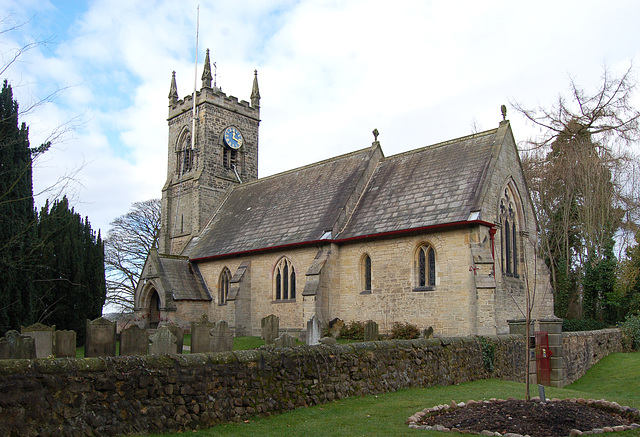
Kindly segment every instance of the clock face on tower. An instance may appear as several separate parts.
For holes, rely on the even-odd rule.
[[[230,126],[225,129],[223,136],[223,140],[225,145],[230,148],[236,150],[240,148],[243,144],[243,139],[242,135],[238,129]]]

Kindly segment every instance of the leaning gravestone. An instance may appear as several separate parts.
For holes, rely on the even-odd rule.
[[[86,325],[85,357],[116,356],[116,323],[101,317],[92,321],[87,320]]]
[[[146,355],[148,352],[149,340],[149,336],[146,330],[143,329],[136,325],[130,327],[121,331],[120,336],[120,356],[139,355]]]
[[[157,329],[155,333],[150,336],[149,341],[149,354],[177,354],[177,338],[166,325]]]
[[[35,339],[32,337],[20,335],[19,331],[11,330],[5,334],[5,337],[0,338],[0,359],[32,359],[36,358]]]
[[[322,328],[320,320],[314,315],[307,323],[307,338],[306,345],[316,345],[320,344],[321,332]]]
[[[210,332],[215,327],[214,323],[210,322],[207,315],[203,314],[199,322],[191,322],[191,353],[197,353],[212,352],[212,347],[211,336]]]
[[[55,331],[54,336],[53,355],[56,357],[76,357],[76,340],[77,336],[75,331],[69,330],[63,330],[59,331]]]
[[[53,347],[55,326],[51,327],[44,325],[40,323],[36,323],[27,327],[21,327],[21,334],[27,336],[34,338],[36,350],[36,358],[45,358],[53,355]]]
[[[274,344],[276,348],[293,347],[296,345],[296,339],[288,334],[284,333],[279,337],[275,339]]]
[[[177,349],[177,354],[182,354],[183,352],[184,335],[183,331],[179,326],[174,324],[169,324],[171,325],[166,325],[171,332],[171,333],[175,335],[177,339],[176,341]]]
[[[233,335],[226,321],[219,321],[210,332],[212,339],[212,352],[225,352],[233,350]]]
[[[378,324],[375,322],[370,320],[365,323],[364,328],[364,341],[378,341]]]
[[[279,335],[279,318],[272,314],[265,317],[261,320],[261,329],[262,337],[265,341],[265,345],[270,345],[274,344],[275,340]]]

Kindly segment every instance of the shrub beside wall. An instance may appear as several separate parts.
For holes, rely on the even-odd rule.
[[[225,422],[245,420],[255,415],[267,415],[347,397],[393,391],[407,387],[455,384],[490,377],[514,380],[524,380],[524,339],[520,336],[484,337],[482,345],[476,337],[404,340],[341,345],[267,349],[222,353],[76,359],[0,360],[0,435],[114,435],[202,428]],[[493,344],[493,372],[483,359],[483,348]]]

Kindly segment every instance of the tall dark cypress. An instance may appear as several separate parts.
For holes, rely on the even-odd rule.
[[[25,124],[19,124],[18,115],[18,103],[13,98],[11,87],[5,79],[0,94],[0,335],[10,329],[19,329],[20,325],[28,325],[34,321],[34,310],[36,299],[33,278],[33,270],[35,266],[34,251],[34,244],[36,217],[34,210],[32,180],[32,160],[28,137],[28,130]]]
[[[39,237],[42,243],[42,275],[38,283],[42,297],[43,309],[43,322],[49,325],[55,325],[59,329],[76,330],[80,343],[84,339],[85,319],[93,319],[100,316],[106,295],[106,289],[104,269],[104,250],[101,238],[91,228],[88,218],[84,219],[70,207],[67,198],[63,197],[52,204],[47,203],[41,210],[39,217]]]

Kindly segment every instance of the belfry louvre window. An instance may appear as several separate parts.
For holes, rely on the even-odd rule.
[[[221,273],[219,283],[219,305],[223,305],[226,304],[230,285],[231,277],[230,270],[226,266]]]
[[[417,288],[419,289],[436,287],[436,273],[435,250],[429,245],[422,245],[417,252]]]
[[[296,276],[294,267],[288,258],[285,257],[280,260],[276,266],[274,274],[275,301],[295,300],[296,296]]]
[[[233,167],[237,165],[237,151],[224,147],[223,150],[223,164],[224,168],[228,169],[232,169]]]

